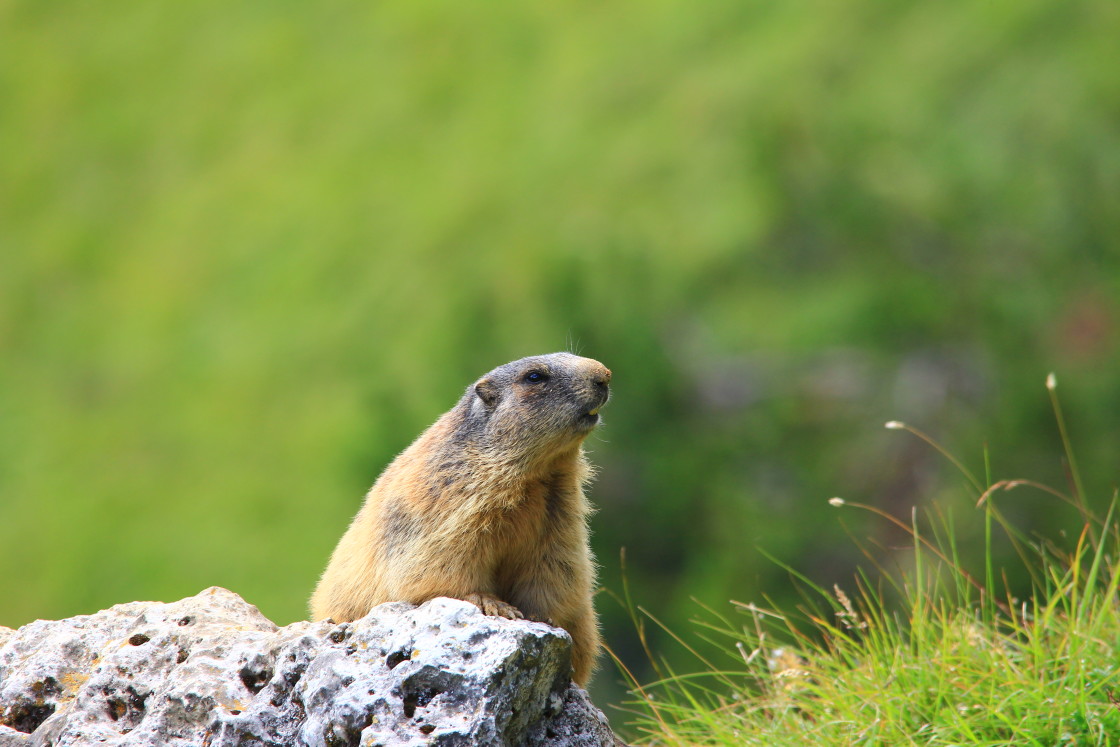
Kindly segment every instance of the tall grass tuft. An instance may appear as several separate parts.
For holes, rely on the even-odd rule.
[[[792,612],[734,600],[729,614],[706,608],[700,634],[718,653],[710,656],[678,636],[673,637],[696,655],[701,670],[684,674],[656,662],[660,678],[648,684],[631,680],[633,699],[627,706],[639,743],[661,745],[1120,745],[1120,606],[1118,602],[1120,539],[1115,491],[1103,518],[1088,508],[1051,375],[1047,381],[1070,475],[1070,493],[1025,480],[982,482],[929,436],[901,422],[886,424],[925,440],[958,467],[974,490],[984,523],[984,562],[980,573],[969,573],[962,564],[950,521],[934,510],[902,520],[872,506],[833,498],[828,502],[837,509],[870,511],[903,528],[912,541],[905,570],[892,572],[876,562],[876,573],[860,572],[850,589],[824,589],[794,572],[806,592],[804,604]],[[1038,489],[1070,504],[1083,522],[1071,551],[1018,532],[999,510],[998,495],[1012,489]],[[1032,581],[1029,595],[1012,597],[993,559],[992,544],[996,530],[1011,540]],[[639,608],[640,616],[656,625],[658,620]]]

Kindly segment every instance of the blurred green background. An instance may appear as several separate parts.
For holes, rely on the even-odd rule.
[[[515,357],[570,348],[614,370],[614,399],[588,448],[596,464],[594,540],[606,589],[621,593],[620,549],[634,599],[687,637],[696,605],[791,597],[789,577],[760,548],[824,585],[849,580],[859,552],[844,531],[885,547],[901,542],[878,521],[827,507],[830,495],[865,501],[900,515],[940,497],[955,506],[966,553],[977,522],[959,476],[917,439],[881,428],[897,418],[929,431],[980,472],[989,442],[993,475],[1067,484],[1043,380],[1054,369],[1094,507],[1109,501],[1120,451],[1120,76],[1116,71],[1120,5],[1110,0],[955,2],[621,2],[557,4],[198,2],[183,3],[0,2],[0,625],[69,616],[136,599],[175,600],[215,584],[235,590],[281,624],[298,619],[327,557],[380,469],[485,371]],[[607,593],[598,598],[608,643],[636,668],[643,658],[624,609]],[[1062,524],[1052,500],[1021,493],[1004,506],[1025,532]],[[599,700],[616,698],[618,677],[609,663],[598,678]]]

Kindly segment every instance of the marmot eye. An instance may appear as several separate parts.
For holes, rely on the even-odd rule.
[[[534,370],[529,372],[524,376],[524,380],[529,383],[539,383],[548,379],[547,375],[543,372]]]

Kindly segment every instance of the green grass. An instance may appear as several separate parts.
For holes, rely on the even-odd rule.
[[[1120,743],[1120,605],[1116,604],[1120,575],[1115,491],[1104,518],[1088,509],[1051,377],[1048,382],[1071,484],[1067,493],[1023,480],[982,483],[946,451],[975,491],[976,517],[985,525],[982,567],[969,569],[956,540],[951,512],[934,506],[903,521],[872,506],[831,499],[836,509],[872,511],[906,531],[912,548],[884,562],[884,552],[864,549],[876,572],[861,572],[851,589],[826,589],[794,572],[805,602],[792,611],[733,601],[733,616],[706,609],[700,627],[702,646],[673,636],[701,662],[700,672],[682,674],[657,661],[660,679],[645,685],[632,681],[634,698],[627,707],[638,742],[645,744],[1108,745]],[[1083,522],[1079,535],[1055,538],[1022,536],[999,508],[1011,490],[1042,490],[1069,504]],[[1014,545],[1032,580],[1029,593],[1014,597],[993,561],[993,543],[1004,539]],[[943,452],[941,446],[910,426],[893,422],[887,426],[909,431]],[[644,641],[644,621],[658,621],[646,612],[634,616]]]

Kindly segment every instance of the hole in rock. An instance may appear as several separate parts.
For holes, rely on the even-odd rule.
[[[404,661],[412,659],[410,652],[402,651],[396,651],[389,654],[386,659],[386,664],[390,671]]]
[[[53,703],[31,702],[23,702],[14,705],[5,710],[0,712],[0,723],[20,732],[29,734],[34,732],[41,724],[55,712],[56,707]]]
[[[254,695],[261,691],[272,678],[273,673],[270,669],[264,668],[257,669],[251,665],[247,665],[241,669],[239,675],[242,682],[246,688]]]
[[[460,686],[464,678],[462,675],[451,673],[430,666],[426,666],[410,675],[401,683],[400,690],[404,713],[407,718],[411,718],[415,715],[416,709],[426,707],[436,696]]]
[[[326,747],[361,747],[361,732],[372,724],[373,716],[369,713],[362,722],[349,727],[342,724],[337,724],[324,735]]]
[[[148,694],[141,694],[130,685],[121,694],[114,690],[107,690],[106,706],[109,717],[114,721],[122,721],[127,725],[134,727],[144,718],[146,701]]]

